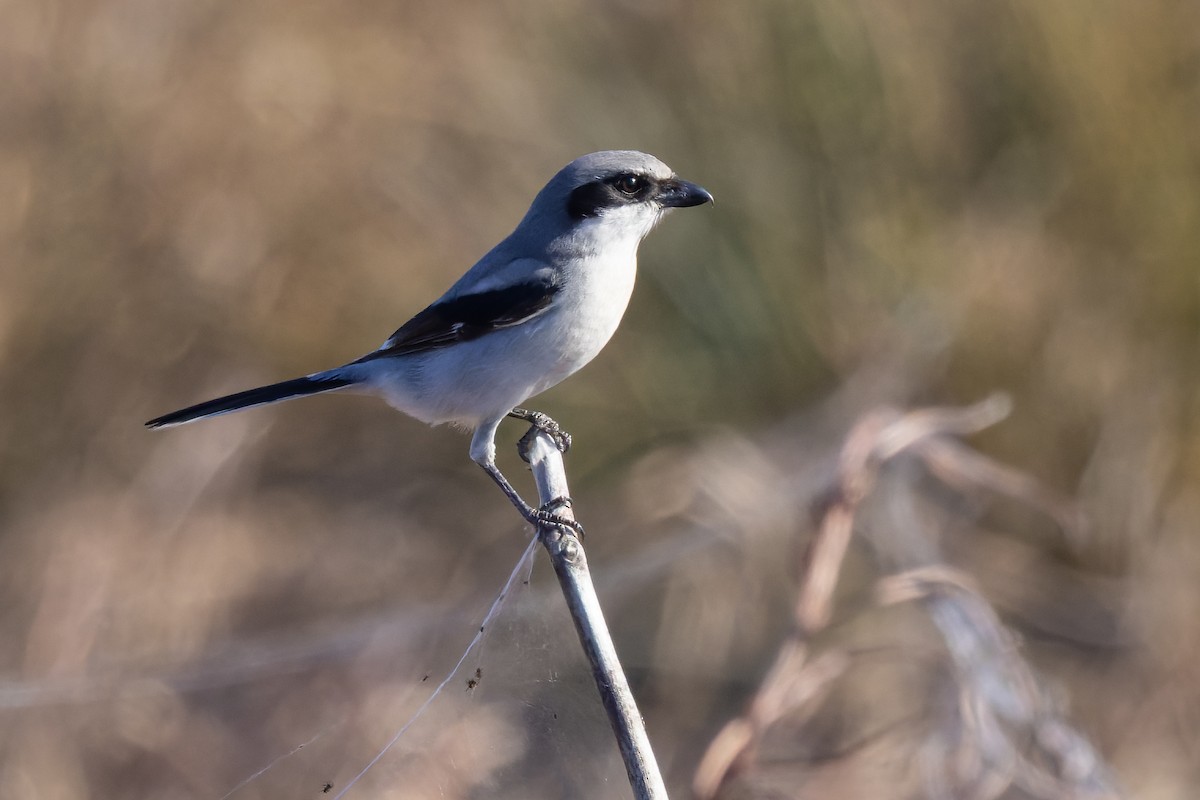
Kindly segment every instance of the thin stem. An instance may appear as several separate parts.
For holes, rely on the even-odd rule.
[[[591,579],[583,546],[574,534],[552,524],[540,524],[538,533],[549,554],[582,645],[592,670],[601,699],[612,725],[635,797],[639,800],[667,800],[667,791],[655,759],[644,724],[619,661]],[[557,498],[570,497],[561,452],[549,435],[540,431],[528,445],[528,459],[536,481],[541,502],[545,504]],[[573,513],[569,507],[556,512],[573,519]]]

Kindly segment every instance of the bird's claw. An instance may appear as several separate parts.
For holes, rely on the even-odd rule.
[[[572,500],[568,497],[561,497],[550,501],[538,508],[534,513],[532,522],[537,525],[550,525],[569,529],[574,532],[578,539],[583,540],[585,536],[584,527],[576,520],[556,513],[559,509],[572,508]]]
[[[539,428],[553,439],[560,452],[564,454],[568,452],[572,445],[572,438],[570,434],[559,426],[554,420],[547,418],[551,426]]]
[[[540,432],[544,433],[552,439],[560,452],[565,453],[569,451],[572,443],[572,436],[566,431],[553,419],[543,413],[515,407],[509,414],[509,416],[529,422],[532,426],[519,442],[519,451],[527,462],[526,455],[534,437]]]

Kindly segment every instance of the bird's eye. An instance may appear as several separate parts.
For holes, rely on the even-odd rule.
[[[640,176],[632,174],[624,174],[617,177],[614,183],[616,189],[624,194],[633,196],[637,194],[645,188],[647,184],[646,179]]]

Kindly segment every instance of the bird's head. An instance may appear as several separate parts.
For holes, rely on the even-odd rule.
[[[637,243],[651,230],[665,212],[673,208],[694,206],[713,201],[712,195],[702,187],[677,177],[669,167],[654,156],[636,151],[602,151],[580,157],[563,168],[538,194],[519,228],[558,232],[574,239],[580,237]]]

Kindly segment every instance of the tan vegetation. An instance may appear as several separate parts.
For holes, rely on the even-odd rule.
[[[467,457],[465,436],[422,426],[371,400],[327,396],[154,434],[141,421],[209,396],[332,366],[376,346],[512,227],[548,176],[577,154],[612,147],[646,149],[714,192],[716,207],[673,220],[644,244],[638,290],[624,326],[601,359],[533,404],[575,435],[567,464],[601,597],[674,795],[684,797],[717,732],[746,711],[794,628],[799,555],[813,538],[846,436],[875,408],[968,405],[999,389],[1012,396],[1012,416],[969,440],[972,449],[1028,490],[1019,499],[947,484],[927,460],[895,465],[904,490],[881,492],[851,542],[814,649],[853,657],[814,707],[772,729],[724,788],[729,797],[909,798],[944,791],[972,768],[965,749],[926,747],[955,694],[942,640],[910,599],[963,578],[996,608],[1056,712],[1086,738],[1131,797],[1189,798],[1200,781],[1200,357],[1200,5],[1155,0],[1096,3],[806,0],[802,2],[325,3],[126,0],[9,0],[0,6],[0,798],[218,798],[286,752],[311,741],[233,797],[331,797],[384,744],[459,655],[525,544],[519,518]],[[476,687],[452,689],[350,797],[626,797],[629,790],[544,563],[485,643]],[[936,540],[949,571],[896,582],[877,548],[898,514]],[[1083,520],[1076,535],[1031,498],[1062,497]],[[973,796],[1037,797],[1038,785],[970,783]],[[515,426],[501,430],[501,464],[519,478]],[[958,772],[928,770],[941,752]]]

